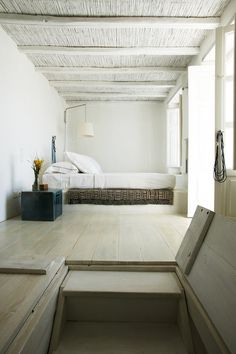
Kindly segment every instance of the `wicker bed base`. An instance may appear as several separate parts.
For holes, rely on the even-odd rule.
[[[98,204],[113,205],[117,205],[150,204],[154,204],[173,205],[173,189],[83,189],[76,188],[68,190],[68,204]]]

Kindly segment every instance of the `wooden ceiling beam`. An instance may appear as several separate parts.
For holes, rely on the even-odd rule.
[[[107,29],[137,29],[141,28],[162,29],[200,29],[211,30],[220,26],[220,17],[141,17],[97,17],[55,16],[29,15],[0,13],[0,24],[34,25],[47,27],[50,26],[69,26],[94,29],[106,28]]]
[[[64,92],[59,94],[67,100],[68,101],[69,100],[73,101],[78,99],[83,100],[89,99],[94,100],[99,100],[102,98],[106,98],[106,100],[111,99],[113,100],[117,98],[121,99],[124,98],[141,98],[158,99],[162,98],[162,99],[166,98],[168,93],[151,93],[145,94],[147,93],[142,94],[132,93],[89,93],[69,92]]]
[[[35,46],[18,46],[18,49],[26,54],[45,55],[53,55],[86,56],[137,56],[141,55],[158,56],[191,56],[199,54],[200,50],[199,47],[149,47],[124,47],[120,48],[108,47],[73,47],[51,46]]]
[[[70,100],[66,99],[66,102],[68,106],[72,106],[77,104],[79,103],[103,101],[115,102],[120,101],[118,102],[131,101],[141,101],[158,102],[164,102],[164,99],[162,98],[155,98],[143,96],[141,97],[129,96],[117,97],[118,96],[110,97],[99,95],[101,96],[99,96],[95,98],[91,98],[87,97],[83,98],[78,98]]]
[[[165,80],[149,82],[131,81],[124,82],[114,81],[94,81],[66,80],[68,81],[60,80],[49,80],[50,84],[55,87],[58,88],[69,87],[73,87],[77,88],[81,87],[85,88],[86,87],[94,88],[97,87],[102,88],[100,87],[118,88],[122,89],[123,88],[134,89],[138,88],[139,89],[160,89],[173,88],[177,82],[173,81],[163,81]]]
[[[113,67],[108,68],[96,67],[62,67],[54,66],[50,67],[44,66],[36,66],[34,70],[47,74],[58,74],[56,73],[64,74],[89,74],[93,75],[100,74],[109,74],[113,75],[122,74],[141,74],[154,73],[152,74],[163,72],[171,72],[182,73],[186,71],[186,67],[170,67],[166,66],[152,67],[118,67],[113,68]]]

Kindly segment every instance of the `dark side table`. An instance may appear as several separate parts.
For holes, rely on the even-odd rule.
[[[62,189],[50,189],[46,191],[23,191],[21,194],[21,214],[22,220],[47,221],[53,221],[62,214]]]

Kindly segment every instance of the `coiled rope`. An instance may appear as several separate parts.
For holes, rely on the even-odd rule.
[[[224,151],[224,147],[223,132],[220,130],[219,130],[216,135],[216,153],[214,167],[214,178],[217,182],[221,183],[225,182],[227,178],[225,160]]]

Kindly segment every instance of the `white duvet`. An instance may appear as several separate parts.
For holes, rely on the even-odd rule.
[[[49,186],[49,188],[58,188],[62,189],[75,188],[127,188],[132,189],[136,188],[145,189],[152,189],[175,188],[175,176],[173,175],[157,173],[111,173],[91,174],[87,174],[83,173],[73,174],[47,173],[43,175],[43,183],[47,183]]]

